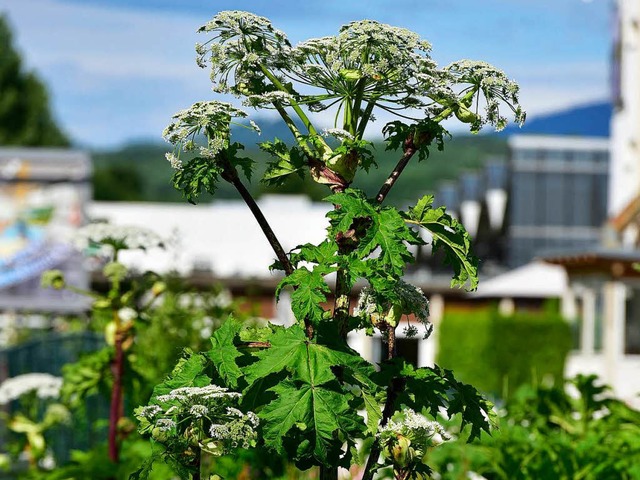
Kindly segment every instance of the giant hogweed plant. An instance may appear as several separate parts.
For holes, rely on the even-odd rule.
[[[443,149],[448,134],[441,122],[456,117],[475,133],[487,124],[501,130],[508,122],[502,111],[510,110],[519,124],[526,118],[518,102],[518,86],[487,63],[463,60],[439,69],[430,56],[431,45],[413,32],[367,20],[345,24],[336,36],[312,39],[294,46],[267,19],[246,12],[228,11],[220,13],[198,30],[212,38],[196,47],[198,65],[209,69],[214,91],[237,96],[245,107],[275,110],[290,130],[293,141],[276,138],[258,145],[272,157],[261,182],[281,186],[291,177],[308,175],[330,190],[325,200],[335,207],[328,213],[327,239],[285,251],[240,177],[251,179],[254,161],[242,155],[243,145],[233,141],[232,125],[258,130],[245,111],[222,101],[201,101],[176,114],[163,135],[176,148],[166,156],[175,169],[173,183],[192,204],[204,193],[214,194],[219,182],[231,182],[251,210],[277,258],[272,268],[285,274],[275,294],[292,287],[291,306],[297,322],[288,328],[273,325],[249,332],[231,318],[213,335],[211,351],[185,356],[165,382],[157,386],[148,406],[139,408],[140,430],[161,446],[157,453],[179,467],[184,478],[200,479],[204,455],[225,455],[243,447],[266,448],[289,459],[301,469],[319,466],[321,479],[337,479],[339,467],[349,468],[365,457],[363,479],[370,480],[384,466],[398,479],[428,477],[428,451],[446,436],[435,420],[445,411],[448,417],[459,417],[470,441],[491,428],[491,405],[472,387],[458,382],[451,372],[435,366],[416,368],[396,356],[395,332],[402,318],[413,315],[424,322],[429,333],[427,302],[421,291],[401,280],[407,265],[415,261],[409,246],[425,244],[418,230],[428,230],[434,251],[441,250],[454,272],[451,286],[477,288],[477,260],[472,254],[470,238],[461,224],[427,195],[405,211],[383,204],[410,159],[425,160],[431,148]],[[399,150],[399,160],[374,198],[350,186],[356,175],[377,166],[372,145],[364,136],[378,111],[394,114],[397,119],[382,126],[388,149]],[[386,359],[376,368],[347,345],[347,334],[357,330],[380,334],[386,341]],[[320,132],[312,117],[319,112],[335,113],[334,127]],[[355,310],[350,303],[350,293],[358,280],[367,283]],[[132,478],[145,478],[155,457],[141,467]]]

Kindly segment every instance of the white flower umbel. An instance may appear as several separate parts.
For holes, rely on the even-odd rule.
[[[507,126],[507,118],[500,114],[500,103],[506,103],[515,115],[515,120],[520,126],[525,122],[526,114],[519,104],[519,87],[517,83],[509,79],[504,72],[485,62],[468,60],[460,60],[449,65],[443,69],[451,78],[452,83],[466,87],[475,87],[484,95],[486,103],[485,116],[480,115],[476,112],[476,118],[471,121],[473,129],[479,130],[483,124],[493,125],[498,132]],[[465,109],[464,104],[460,107]]]
[[[353,140],[354,136],[345,130],[341,129],[333,128],[329,129],[324,129],[322,134],[326,137],[327,136],[332,136],[338,139],[342,140],[346,139],[349,140]]]
[[[77,249],[85,251],[92,248],[98,248],[98,253],[107,255],[112,254],[114,250],[140,249],[144,250],[156,247],[163,247],[163,241],[159,235],[148,229],[136,226],[116,225],[108,223],[93,223],[80,228],[76,233],[72,243]]]
[[[381,427],[378,435],[382,438],[392,435],[403,435],[418,443],[429,443],[429,446],[438,444],[450,439],[444,427],[437,422],[428,420],[425,416],[417,413],[413,410],[408,408],[395,414],[384,427]]]
[[[434,447],[450,439],[445,429],[438,422],[432,421],[410,409],[405,409],[395,413],[386,425],[380,428],[378,435],[383,451],[383,456],[388,463],[394,466],[394,470],[410,471],[411,466],[420,462],[429,448]]]
[[[41,399],[58,398],[63,381],[61,378],[49,374],[41,373],[30,373],[21,375],[5,380],[0,386],[0,405],[4,405],[19,398],[27,393],[35,391],[36,395]]]
[[[163,138],[174,146],[174,151],[166,154],[166,158],[174,169],[180,170],[184,167],[179,155],[183,152],[191,152],[197,149],[200,156],[207,158],[214,159],[220,151],[229,146],[230,130],[231,125],[235,124],[259,132],[258,126],[253,121],[246,125],[231,121],[235,118],[244,118],[248,115],[243,111],[226,102],[214,101],[195,102],[191,107],[177,112],[173,117],[173,121],[163,130]],[[201,134],[205,134],[207,141],[206,145],[197,144]]]
[[[175,389],[166,394],[156,397],[155,404],[138,408],[136,414],[141,426],[139,431],[150,433],[158,441],[169,445],[172,440],[171,435],[186,436],[199,444],[201,448],[214,455],[222,455],[236,448],[248,448],[254,445],[257,439],[256,427],[259,423],[258,417],[252,412],[243,412],[237,408],[241,394],[216,385],[209,385],[201,387],[183,387]]]

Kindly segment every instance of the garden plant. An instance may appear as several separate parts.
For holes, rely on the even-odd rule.
[[[36,463],[45,453],[41,431],[53,426],[51,415],[45,415],[45,420],[32,426],[21,417],[11,418],[10,429],[22,427],[34,461],[28,477],[41,479],[126,478],[149,453],[149,444],[138,436],[131,418],[132,406],[147,400],[154,385],[165,377],[185,349],[199,350],[205,348],[212,333],[227,316],[238,309],[229,292],[218,287],[197,291],[175,276],[130,270],[119,260],[125,251],[146,250],[163,247],[166,241],[150,230],[138,227],[95,223],[81,228],[73,239],[76,248],[100,265],[104,284],[93,290],[83,290],[67,281],[61,271],[47,271],[42,278],[42,286],[70,291],[91,298],[91,310],[85,322],[78,319],[75,323],[84,323],[89,330],[101,334],[104,340],[102,348],[83,355],[78,361],[63,366],[63,379],[59,379],[58,391],[61,404],[53,405],[60,411],[62,405],[70,412],[68,420],[82,437],[90,436],[94,441],[83,450],[72,451],[69,464],[61,465],[61,459],[55,457],[51,462],[56,468],[41,468]],[[157,468],[153,478],[166,478],[171,475],[170,467]],[[6,402],[2,395],[4,383],[0,386],[0,405]],[[238,316],[250,326],[247,313]],[[21,378],[7,380],[7,389]],[[35,419],[38,411],[28,416]],[[87,416],[89,408],[94,410]]]
[[[476,133],[486,124],[502,130],[507,123],[505,108],[521,124],[525,116],[518,102],[518,87],[499,70],[484,62],[464,60],[439,68],[430,55],[431,45],[411,31],[367,20],[348,23],[334,36],[311,39],[294,46],[265,18],[241,11],[221,12],[198,30],[210,39],[196,46],[198,65],[209,70],[215,93],[236,96],[246,108],[274,110],[290,130],[292,138],[263,140],[258,146],[273,157],[261,181],[271,185],[283,185],[290,177],[307,175],[327,188],[326,201],[334,207],[328,214],[327,238],[319,244],[308,243],[286,252],[244,183],[251,180],[253,161],[242,155],[243,145],[233,141],[233,128],[260,129],[242,109],[220,100],[203,101],[177,113],[163,135],[175,148],[167,157],[175,170],[172,183],[193,204],[205,193],[214,194],[219,182],[230,182],[247,204],[272,248],[276,259],[271,268],[284,274],[275,295],[290,287],[295,325],[245,329],[242,323],[230,317],[212,336],[212,349],[200,353],[186,352],[166,381],[156,386],[148,405],[136,409],[140,432],[151,437],[156,453],[131,478],[146,478],[154,461],[163,458],[185,479],[216,478],[207,466],[209,457],[236,454],[241,449],[263,449],[293,462],[301,470],[317,467],[322,480],[337,479],[339,468],[360,468],[364,480],[371,480],[382,468],[396,479],[425,478],[430,474],[429,452],[448,436],[438,421],[441,415],[457,420],[469,441],[491,428],[492,406],[474,388],[456,380],[451,372],[437,367],[415,367],[396,355],[396,330],[409,318],[423,323],[426,337],[432,329],[428,319],[428,301],[420,290],[402,280],[406,267],[415,260],[410,247],[423,244],[426,237],[453,270],[452,287],[477,287],[477,260],[472,254],[470,238],[460,223],[426,195],[404,211],[384,203],[409,161],[424,161],[432,148],[443,149],[449,135],[442,122],[456,118]],[[347,345],[347,335],[355,331],[380,334],[386,342],[385,360],[374,366]],[[399,151],[396,166],[378,165],[372,143],[365,139],[377,115],[395,117],[381,127],[388,149]],[[373,199],[351,186],[354,178],[373,168],[387,168],[391,172]],[[356,283],[364,285],[357,305],[351,305],[351,293]],[[333,128],[321,130],[317,122],[332,116]],[[416,334],[415,324],[407,322],[407,334]]]
[[[628,480],[640,478],[640,412],[621,401],[611,397],[606,386],[600,384],[594,375],[579,375],[566,381],[567,386],[546,384],[522,386],[498,411],[499,429],[491,436],[485,436],[480,443],[464,444],[459,441],[446,443],[432,455],[433,466],[442,472],[442,480],[470,479],[474,473],[489,480],[526,480],[530,479],[587,480]]]

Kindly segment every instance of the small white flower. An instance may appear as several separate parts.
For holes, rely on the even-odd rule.
[[[164,432],[168,432],[172,430],[176,427],[176,422],[170,419],[163,418],[158,420],[155,425],[160,431]]]
[[[324,129],[323,132],[323,136],[331,136],[335,137],[339,139],[347,139],[352,140],[354,139],[353,135],[346,131],[346,130],[334,128],[330,128],[332,129]]]
[[[154,418],[163,411],[163,409],[157,405],[149,405],[140,409],[137,415],[138,415],[149,420],[155,419]]]
[[[118,310],[118,315],[121,320],[126,323],[131,322],[137,318],[138,317],[138,313],[133,308],[129,307],[125,307]]]
[[[74,246],[80,250],[86,250],[96,246],[100,247],[100,254],[109,254],[113,252],[114,248],[121,249],[146,249],[163,246],[163,240],[154,232],[148,229],[136,226],[116,225],[102,222],[87,225],[78,229],[74,237],[73,242]]]
[[[209,410],[206,406],[198,404],[197,404],[190,407],[189,412],[192,415],[197,418],[201,418],[207,415]]]
[[[4,405],[30,392],[35,391],[37,396],[42,399],[55,398],[59,397],[60,391],[63,381],[61,378],[49,374],[41,373],[31,373],[10,378],[4,381],[0,386],[0,405]]]
[[[170,162],[171,167],[176,170],[181,170],[183,166],[181,161],[174,153],[170,152],[169,152],[165,154],[166,159]]]

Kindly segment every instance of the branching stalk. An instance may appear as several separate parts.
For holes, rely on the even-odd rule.
[[[272,229],[261,210],[249,192],[241,181],[234,167],[227,163],[223,174],[223,178],[233,185],[239,193],[251,211],[276,255],[282,266],[287,276],[293,273],[294,269],[278,239]]]
[[[289,259],[274,232],[254,199],[241,181],[235,168],[228,162],[226,162],[222,176],[227,181],[233,185],[239,193],[251,211],[281,264],[284,270],[286,275],[291,275],[294,269]],[[314,331],[313,326],[309,320],[305,317],[304,321],[306,334],[308,338],[312,338]]]
[[[110,460],[114,463],[119,463],[118,423],[121,417],[123,402],[123,389],[122,389],[124,369],[124,362],[123,339],[124,333],[121,329],[121,322],[117,310],[113,309],[113,319],[116,331],[114,345],[114,359],[111,366],[114,379],[111,395],[110,411],[108,433],[108,451]]]
[[[405,144],[404,153],[400,160],[383,185],[376,196],[376,200],[379,204],[383,202],[391,189],[396,182],[398,178],[413,156],[417,151],[411,139],[406,139]]]

